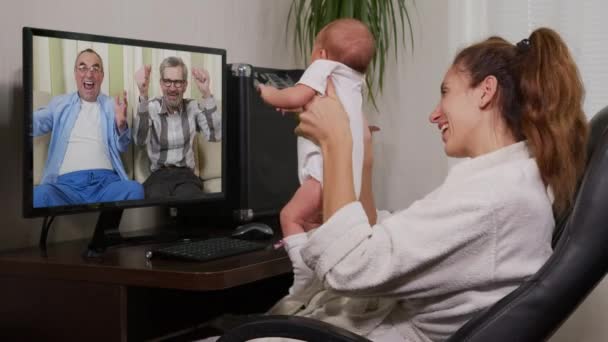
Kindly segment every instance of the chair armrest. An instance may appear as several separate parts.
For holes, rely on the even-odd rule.
[[[371,342],[370,340],[346,330],[330,324],[311,318],[293,316],[272,315],[268,316],[259,316],[228,331],[217,342],[241,342],[250,340],[255,338],[274,337],[292,338],[307,341],[324,341],[347,342]]]

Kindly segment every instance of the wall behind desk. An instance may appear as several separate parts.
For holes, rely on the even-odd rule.
[[[291,1],[285,0],[185,0],[170,2],[155,0],[110,0],[102,1],[80,0],[24,0],[3,4],[0,37],[0,155],[4,156],[0,176],[0,214],[0,249],[11,248],[37,244],[42,219],[21,219],[21,130],[18,119],[22,112],[22,27],[26,26],[156,41],[224,48],[227,52],[227,62],[246,62],[257,66],[277,68],[292,68],[304,66],[294,51],[291,36],[286,37],[285,24]],[[440,136],[435,126],[430,125],[427,118],[439,99],[439,85],[452,57],[448,52],[448,8],[444,0],[429,0],[418,3],[413,15],[416,49],[399,47],[397,62],[390,49],[383,94],[378,97],[379,113],[368,107],[366,111],[372,123],[379,125],[382,129],[374,138],[375,157],[374,188],[379,208],[402,209],[439,185],[447,173],[447,163]],[[89,213],[58,217],[49,236],[50,242],[91,236],[98,214]],[[120,230],[128,230],[154,226],[163,216],[158,208],[126,209]]]
[[[19,117],[23,113],[22,66],[22,27],[26,26],[146,40],[222,48],[226,49],[228,62],[246,62],[256,65],[283,68],[292,68],[296,66],[291,44],[286,44],[285,24],[290,2],[282,0],[256,0],[250,1],[228,0],[133,1],[111,0],[102,1],[74,0],[44,1],[25,0],[4,3],[0,23],[0,111],[0,152],[3,161],[0,170],[0,211],[2,219],[0,226],[0,249],[11,248],[37,244],[42,219],[22,219],[21,214],[21,125]],[[91,236],[97,217],[97,212],[57,217],[49,237],[49,241],[67,240]],[[159,208],[140,208],[125,210],[120,230],[129,230],[153,227],[164,216]]]

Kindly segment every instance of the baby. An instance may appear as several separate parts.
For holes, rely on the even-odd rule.
[[[349,116],[351,133],[353,138],[352,154],[354,187],[357,197],[360,195],[363,157],[363,148],[364,120],[362,112],[362,85],[367,68],[375,52],[374,38],[366,25],[356,19],[338,19],[328,24],[318,33],[313,48],[310,65],[295,86],[279,90],[270,86],[260,85],[258,89],[265,102],[282,110],[291,110],[303,107],[317,94],[325,95],[328,77],[330,77],[335,87],[337,95]],[[313,222],[318,222],[322,211],[323,162],[320,148],[312,142],[302,137],[298,137],[298,176],[301,184],[292,198],[281,211],[280,221],[287,251],[294,266],[294,284],[290,290],[291,295],[305,289],[313,275],[301,261],[300,249],[307,239],[305,232],[311,228]]]

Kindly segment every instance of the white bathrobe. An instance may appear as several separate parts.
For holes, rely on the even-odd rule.
[[[408,208],[394,213],[380,212],[378,223],[371,228],[360,202],[353,202],[343,207],[312,234],[302,247],[301,255],[306,265],[317,275],[317,287],[304,299],[287,296],[273,308],[272,313],[288,313],[312,317],[333,323],[377,341],[436,341],[446,339],[475,314],[491,305],[516,288],[524,279],[537,271],[552,253],[550,242],[555,223],[552,214],[551,198],[542,182],[536,162],[530,155],[525,142],[521,142],[455,165],[440,187]]]

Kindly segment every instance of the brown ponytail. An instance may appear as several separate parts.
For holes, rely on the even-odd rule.
[[[586,161],[587,121],[582,108],[584,89],[579,73],[566,45],[556,32],[547,28],[541,28],[534,31],[528,39],[513,45],[501,38],[494,37],[465,49],[456,56],[454,63],[470,73],[473,88],[490,75],[496,76],[498,83],[498,89],[495,103],[513,134],[519,140],[527,139],[528,146],[536,160],[544,183],[551,188],[555,197],[553,208],[556,216],[560,217],[566,212],[574,197],[578,180],[582,176]]]
[[[555,196],[554,211],[560,217],[568,208],[574,197],[578,180],[583,174],[586,161],[586,145],[588,133],[587,121],[582,108],[584,89],[577,67],[567,47],[561,38],[555,31],[545,28],[534,30],[529,39],[529,48],[523,50],[520,65],[520,86],[523,102],[522,130],[530,148],[537,161],[543,181],[550,186]]]

